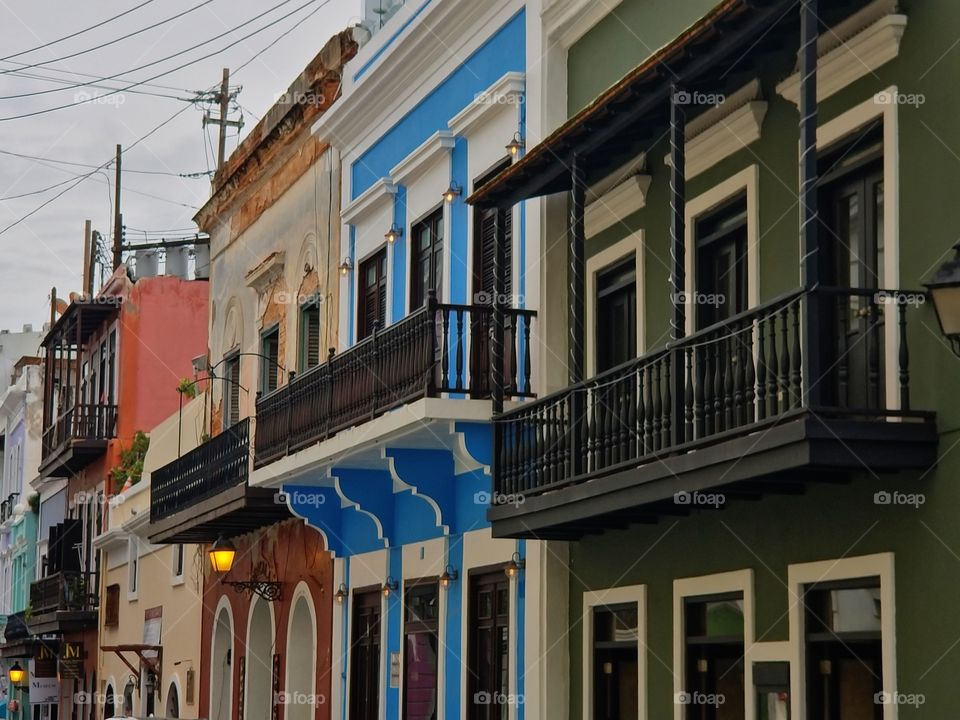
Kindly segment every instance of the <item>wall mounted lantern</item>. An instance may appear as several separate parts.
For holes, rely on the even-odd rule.
[[[948,341],[954,354],[960,356],[960,242],[953,246],[955,253],[954,257],[942,263],[933,276],[926,284],[928,290],[933,301],[934,308],[943,334]]]

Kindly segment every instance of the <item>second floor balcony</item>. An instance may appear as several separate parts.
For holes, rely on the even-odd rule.
[[[326,362],[295,378],[283,387],[257,400],[257,428],[255,442],[255,467],[260,468],[280,458],[331,438],[340,432],[422,399],[439,397],[488,400],[491,396],[491,352],[494,329],[493,310],[489,305],[438,304],[431,296],[423,307],[382,331],[377,331],[341,354],[331,352]],[[531,330],[535,312],[513,308],[505,310],[503,343],[506,397],[533,398],[531,375]]]
[[[250,421],[246,418],[168,464],[152,472],[151,479],[151,542],[163,543],[214,542],[220,535],[233,536],[288,518],[289,514],[285,504],[276,502],[276,491],[249,487],[250,451]]]
[[[27,624],[33,634],[61,634],[95,627],[97,620],[98,590],[96,573],[89,572],[64,570],[49,575],[33,582],[30,587],[30,608]]]

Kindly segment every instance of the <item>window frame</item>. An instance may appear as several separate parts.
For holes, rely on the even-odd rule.
[[[720,294],[720,287],[704,287],[701,252],[709,251],[714,254],[719,246],[734,243],[736,279],[742,279],[744,288],[737,287],[737,297],[733,299],[734,307],[727,311],[727,318],[703,319],[706,307],[698,302],[690,302],[690,295],[686,303],[687,311],[692,314],[695,330],[701,330],[743,312],[749,308],[750,279],[748,267],[749,229],[749,203],[746,190],[731,196],[695,218],[693,232],[693,249],[694,285],[696,295],[707,294]],[[701,228],[704,224],[733,220],[728,224],[701,234]],[[724,297],[724,304],[729,303],[731,299]],[[744,307],[736,307],[741,301]],[[739,297],[741,290],[744,297]]]
[[[403,591],[401,607],[402,626],[401,633],[401,651],[400,716],[401,720],[407,720],[408,665],[407,640],[409,634],[433,634],[436,640],[437,651],[436,660],[436,672],[434,676],[434,690],[436,702],[436,717],[440,716],[441,680],[443,657],[443,646],[440,641],[441,618],[442,614],[441,609],[444,598],[439,583],[439,576],[430,576],[422,578],[403,580]],[[433,586],[437,605],[437,618],[429,621],[418,620],[414,621],[415,630],[409,630],[411,622],[407,616],[408,604],[408,596],[411,590]]]
[[[647,720],[648,714],[647,701],[647,620],[646,585],[642,584],[589,591],[583,592],[582,615],[582,685],[583,689],[582,708],[582,719],[593,720],[594,716],[593,698],[594,658],[594,612],[598,608],[636,604],[638,614],[637,641],[638,685],[638,720]]]
[[[435,290],[438,300],[442,298],[447,240],[446,235],[444,203],[434,207],[410,225],[409,298],[409,312],[414,312],[426,303],[429,289]],[[428,256],[428,279],[426,287],[422,287],[419,271],[423,252],[419,246],[419,232],[429,226],[431,240],[426,252]],[[418,298],[418,293],[422,293],[422,297]],[[439,272],[439,287],[437,277]]]
[[[389,302],[389,261],[386,244],[382,244],[357,264],[356,279],[357,305],[356,334],[357,344],[373,334],[374,328],[366,328],[366,321],[367,295],[364,281],[366,268],[372,263],[383,263],[384,269],[382,281],[378,280],[378,287],[376,295],[378,306],[377,314],[379,315],[380,297],[382,292],[383,318],[379,325],[378,331],[384,330],[387,319],[387,306]]]
[[[135,535],[127,539],[127,601],[134,601],[138,599],[140,562],[139,542]]]
[[[298,315],[298,332],[297,337],[298,345],[297,349],[298,371],[302,373],[323,363],[321,348],[321,334],[322,328],[321,305],[319,293],[314,293],[300,304]],[[307,315],[316,312],[317,338],[317,363],[313,365],[309,364],[309,335],[307,321]]]
[[[181,543],[172,544],[171,584],[175,586],[184,584],[185,580],[185,566],[186,556],[185,545]]]
[[[226,430],[232,427],[240,421],[240,389],[239,381],[242,374],[242,357],[239,349],[235,349],[225,354],[221,362],[224,366],[222,397],[223,397],[221,423],[222,430]],[[236,362],[236,379],[230,377],[230,367]],[[235,412],[237,421],[230,421]]]
[[[344,700],[349,716],[354,716],[356,698],[354,690],[357,679],[357,667],[355,663],[355,650],[358,645],[355,635],[357,628],[357,613],[362,608],[374,608],[378,615],[377,625],[379,629],[376,646],[377,652],[370,656],[375,659],[376,666],[373,673],[377,688],[377,710],[376,714],[378,718],[383,707],[385,678],[384,668],[385,636],[385,617],[382,588],[378,585],[358,588],[350,591],[349,600],[348,627],[349,647],[347,667],[348,675],[346,686],[347,696]],[[361,605],[360,597],[366,604]]]
[[[281,385],[280,358],[280,322],[275,322],[261,329],[259,336],[260,370],[259,375],[258,388],[262,395],[266,395],[278,389]],[[276,346],[276,360],[272,363],[267,360],[269,356],[267,344],[270,340],[275,340]]]

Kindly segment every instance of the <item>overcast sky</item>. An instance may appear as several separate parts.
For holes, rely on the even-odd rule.
[[[358,20],[361,0],[99,0],[83,3],[0,0],[0,113],[0,328],[18,329],[25,323],[42,324],[49,316],[48,296],[53,285],[61,296],[81,289],[83,223],[88,217],[104,236],[111,230],[113,167],[96,173],[15,226],[6,228],[73,184],[77,177],[112,158],[117,143],[128,146],[183,108],[183,112],[123,156],[122,208],[129,241],[139,238],[133,228],[155,231],[195,228],[191,218],[209,195],[208,178],[188,179],[175,176],[214,168],[217,127],[202,128],[203,106],[178,100],[219,85],[223,66],[236,70],[253,59],[231,77],[231,85],[243,85],[238,98],[245,124],[240,137],[246,134],[332,35]],[[120,89],[195,60],[199,61],[142,85],[95,102],[22,118],[10,118],[76,102],[109,90],[74,84],[95,81],[94,77],[123,76],[100,84]],[[98,50],[66,58],[192,9],[182,17]],[[126,11],[127,15],[75,37],[28,53],[18,54],[81,30]],[[70,165],[19,158],[9,152],[80,164]],[[233,128],[227,144],[228,154],[239,141]],[[177,57],[137,70],[133,69],[181,52]],[[235,30],[240,25],[265,12],[264,16]]]

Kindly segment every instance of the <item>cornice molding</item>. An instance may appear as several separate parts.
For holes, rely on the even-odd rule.
[[[341,220],[347,224],[355,224],[356,219],[365,214],[386,200],[391,199],[396,195],[398,187],[390,178],[382,178],[374,184],[341,211]]]
[[[872,73],[880,67],[898,56],[901,42],[908,20],[907,16],[897,13],[898,5],[897,0],[877,0],[821,35],[818,44],[817,99],[821,100],[830,96],[859,79]],[[799,107],[800,83],[799,72],[795,72],[776,86],[777,93]]]
[[[286,253],[283,251],[276,251],[267,256],[262,262],[246,274],[247,285],[255,290],[262,295],[278,277],[282,276],[284,270]]]
[[[558,42],[564,49],[568,49],[618,6],[623,0],[608,0],[604,3],[593,0],[554,0],[541,10],[540,16],[547,36],[553,41]]]
[[[491,114],[506,106],[518,104],[524,102],[525,82],[525,73],[519,72],[508,72],[499,79],[488,88],[474,98],[473,102],[450,120],[448,126],[455,135],[461,136],[468,135],[472,129],[489,118]]]
[[[651,181],[651,175],[636,174],[629,177],[587,205],[584,214],[585,233],[587,238],[591,237],[614,225],[645,206],[646,198]]]
[[[455,141],[453,134],[449,131],[438,131],[394,167],[390,172],[390,177],[393,183],[397,185],[407,184],[417,178],[441,153],[450,151],[454,147]]]

